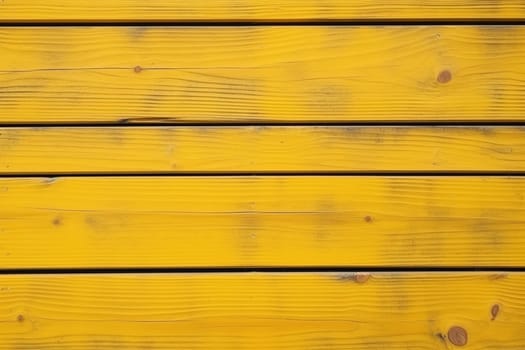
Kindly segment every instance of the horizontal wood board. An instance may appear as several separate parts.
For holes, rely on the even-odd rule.
[[[179,267],[236,267],[325,266],[424,267],[523,266],[525,241],[525,178],[521,177],[341,176],[230,176],[182,177],[92,177],[54,178],[0,178],[0,202],[7,203],[0,212],[0,265],[4,268]]]
[[[519,0],[507,0],[503,1],[491,0],[428,0],[423,2],[416,0],[289,0],[246,0],[242,1],[230,0],[151,0],[146,2],[135,0],[78,0],[74,1],[62,0],[49,0],[44,2],[36,0],[6,0],[0,3],[0,21],[9,23],[20,22],[59,22],[63,21],[82,22],[104,22],[127,21],[139,22],[150,21],[184,22],[193,21],[297,21],[354,20],[358,21],[381,20],[474,20],[478,19],[495,20],[517,20],[525,18],[525,4]]]
[[[246,173],[371,172],[520,172],[525,170],[525,127],[398,127],[380,126],[376,127],[324,126],[261,126],[213,127],[205,126],[191,127],[180,126],[176,127],[71,127],[49,128],[0,128],[0,174],[47,174],[60,173],[75,174],[169,173]]]
[[[296,273],[199,274],[99,275],[39,275],[1,276],[0,281],[0,349],[147,349],[156,350],[182,347],[186,349],[350,349],[463,349],[489,350],[518,349],[525,346],[523,318],[525,311],[525,276],[521,273],[490,272],[486,273],[348,273]]]
[[[295,123],[372,121],[376,122],[475,121],[525,121],[525,27],[514,25],[500,26],[470,25],[466,26],[298,26],[154,27],[0,27],[0,124],[47,123],[231,123]]]

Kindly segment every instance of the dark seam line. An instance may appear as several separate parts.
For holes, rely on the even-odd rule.
[[[115,127],[131,128],[136,127],[239,127],[266,127],[317,127],[329,126],[336,127],[361,127],[365,126],[376,127],[394,127],[398,126],[407,127],[430,127],[434,126],[445,127],[477,126],[482,127],[496,127],[525,126],[525,120],[521,121],[495,121],[489,120],[485,121],[453,120],[436,121],[431,120],[427,121],[391,121],[387,120],[367,121],[350,121],[346,122],[336,121],[308,121],[304,122],[286,121],[271,121],[219,122],[133,122],[131,118],[114,122],[79,122],[55,123],[51,122],[47,123],[0,123],[0,128],[62,128],[69,127],[74,128]]]
[[[135,20],[129,21],[102,20],[54,21],[29,21],[25,20],[17,21],[0,21],[0,27],[62,27],[66,26],[77,27],[104,27],[149,26],[198,27],[236,27],[255,26],[259,27],[270,26],[379,26],[415,26],[448,25],[463,26],[486,25],[525,25],[525,18],[499,19],[456,19],[444,18],[442,19],[417,19],[413,20],[407,19],[359,19],[355,20],[347,19],[302,19],[264,20],[219,20],[215,21],[201,20],[182,20],[178,21],[168,20],[139,21]]]
[[[459,171],[455,172],[447,171],[440,172],[422,171],[408,171],[390,172],[364,171],[318,172],[282,172],[277,171],[267,172],[262,171],[250,172],[207,172],[198,171],[194,172],[182,172],[178,173],[160,172],[134,172],[117,173],[113,172],[109,173],[62,173],[58,172],[48,173],[18,173],[0,174],[0,179],[5,178],[45,178],[49,179],[68,178],[109,178],[150,177],[161,177],[165,178],[170,177],[174,178],[181,177],[200,177],[204,178],[211,177],[277,177],[281,176],[290,177],[391,177],[491,177],[525,177],[525,171]]]
[[[289,267],[284,266],[282,267],[202,267],[158,268],[139,268],[135,267],[123,268],[34,268],[12,269],[0,269],[0,275],[38,275],[61,274],[141,274],[164,273],[180,274],[199,273],[308,273],[351,272],[389,273],[390,272],[402,273],[421,272],[495,272],[525,272],[525,267],[509,266],[488,266],[442,267],[434,266],[400,267],[384,266],[380,267],[352,266]]]

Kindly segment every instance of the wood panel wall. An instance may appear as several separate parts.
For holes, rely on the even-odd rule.
[[[519,0],[353,0],[193,0],[47,0],[0,0],[0,349],[85,350],[108,349],[312,349],[321,350],[430,349],[515,350],[525,348],[525,2]]]

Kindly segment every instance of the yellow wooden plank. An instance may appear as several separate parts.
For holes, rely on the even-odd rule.
[[[318,26],[268,27],[247,27],[0,27],[0,123],[59,122],[254,122],[348,121],[497,120],[525,120],[525,26],[391,26],[386,27]]]
[[[7,349],[228,349],[354,349],[358,350],[381,349],[455,349],[492,350],[519,349],[524,347],[525,277],[523,273],[460,273],[453,273],[304,273],[182,274],[138,275],[38,275],[4,276],[0,277],[0,349]]]
[[[0,265],[4,268],[64,267],[129,267],[288,266],[524,266],[525,234],[525,177],[392,177],[354,176],[186,177],[176,177],[109,177],[39,178],[4,178],[0,180]]]
[[[48,0],[44,2],[37,0],[5,0],[0,5],[0,21],[6,22],[29,21],[184,21],[268,21],[277,20],[294,21],[317,20],[360,20],[383,19],[387,20],[464,19],[523,19],[525,15],[525,3],[520,0],[507,0],[503,1],[491,0],[425,0],[362,0],[245,0],[241,2],[236,0],[150,0],[146,2],[135,0]]]
[[[384,171],[400,172],[407,171],[525,171],[525,127],[369,127],[311,126],[297,127],[291,126],[251,127],[126,127],[0,128],[0,172],[9,174],[86,173],[167,172],[171,173],[216,172],[330,172],[353,171],[357,172]]]

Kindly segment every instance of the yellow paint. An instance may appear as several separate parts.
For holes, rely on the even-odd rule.
[[[0,101],[0,123],[57,122],[234,122],[320,122],[360,121],[489,120],[494,121],[525,120],[524,90],[525,84],[525,28],[521,26],[378,26],[191,27],[0,27],[0,82],[2,97]]]
[[[0,174],[34,177],[0,177],[0,269],[161,268],[361,267],[488,267],[525,266],[525,176],[431,176],[439,172],[523,172],[525,168],[525,128],[517,126],[468,127],[464,126],[317,126],[334,122],[525,121],[525,27],[518,25],[446,25],[184,26],[51,26],[57,22],[250,22],[482,20],[504,22],[525,19],[525,1],[467,0],[148,0],[0,0],[0,23],[47,22],[43,27],[0,26]],[[0,275],[0,350],[175,349],[321,349],[325,350],[428,349],[502,350],[524,348],[525,272],[274,273],[129,273]],[[35,177],[42,174],[144,174],[157,172],[182,176]],[[335,176],[335,172],[403,172],[428,172],[425,176]],[[123,127],[121,123],[223,123],[219,126]],[[80,123],[91,127],[6,127],[15,123]],[[253,123],[312,123],[304,126],[249,126]],[[257,176],[197,176],[212,173],[261,173]],[[302,176],[323,171],[332,176]],[[226,126],[233,121],[247,126]]]
[[[47,0],[43,3],[39,0],[4,0],[0,6],[0,21],[6,22],[29,21],[190,21],[237,21],[241,20],[260,21],[282,20],[287,21],[327,20],[414,19],[418,20],[433,19],[523,19],[525,15],[525,3],[520,0],[507,0],[503,1],[491,0],[427,0],[423,2],[419,0],[299,0],[246,0],[242,1],[230,0],[149,0],[145,2],[137,0]]]
[[[0,172],[19,174],[67,173],[184,172],[194,173],[213,172],[330,172],[353,171],[359,172],[382,171],[400,172],[413,171],[525,171],[525,128],[517,127],[323,127],[316,126],[300,127],[181,127],[17,128],[0,128]]]
[[[81,267],[302,266],[523,266],[525,241],[525,177],[411,177],[335,176],[193,177],[142,177],[6,178],[0,179],[0,203],[7,203],[0,212],[0,265],[4,268]]]
[[[375,273],[367,278],[361,274],[360,283],[355,282],[354,273],[238,274],[60,275],[1,276],[0,281],[0,349],[177,349],[332,349],[336,350],[359,349],[456,349],[448,335],[451,328],[460,327],[467,333],[467,344],[461,349],[516,349],[523,346],[523,316],[525,312],[525,275],[521,273]]]

